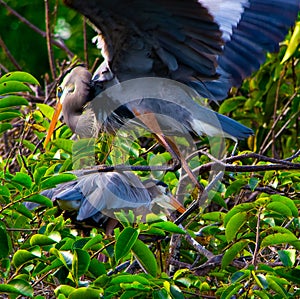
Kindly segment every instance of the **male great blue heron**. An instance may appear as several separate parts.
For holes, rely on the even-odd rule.
[[[49,198],[59,206],[62,210],[75,212],[77,221],[91,220],[94,224],[104,226],[107,234],[111,234],[113,229],[117,222],[114,213],[116,212],[132,210],[136,216],[140,215],[144,216],[152,211],[155,206],[169,212],[176,211],[183,213],[185,209],[170,192],[167,185],[159,181],[149,179],[142,182],[137,176],[130,172],[117,172],[93,173],[85,174],[84,171],[79,170],[71,172],[78,177],[76,180],[60,184],[56,187],[51,189],[42,191],[41,194]],[[25,206],[30,210],[39,205],[31,202],[25,202]]]
[[[73,131],[85,129],[87,125],[79,120],[87,103],[98,97],[97,109],[92,105],[97,118],[105,128],[115,130],[127,119],[136,118],[153,132],[166,148],[178,154],[171,141],[166,138],[166,131],[160,128],[165,126],[176,135],[177,126],[172,127],[172,119],[181,124],[185,130],[194,134],[221,135],[237,140],[246,138],[252,134],[252,130],[237,122],[197,104],[187,92],[183,97],[174,101],[145,95],[139,96],[134,95],[132,101],[122,101],[122,90],[118,98],[106,96],[106,102],[100,93],[129,80],[153,77],[172,79],[192,87],[202,96],[215,100],[224,99],[230,87],[239,85],[243,79],[249,75],[263,63],[266,51],[274,51],[278,49],[278,42],[282,40],[297,16],[300,4],[299,0],[171,0],[63,0],[66,4],[87,17],[98,33],[98,43],[104,60],[92,76],[84,67],[75,67],[65,77],[59,89],[60,101],[57,106],[57,110],[52,120],[45,144],[49,141],[61,109],[66,123]],[[153,81],[153,89],[163,90],[163,83],[160,87],[159,80]],[[167,116],[162,121],[157,119],[157,115]],[[188,171],[185,161],[181,160],[186,171]],[[140,88],[144,88],[142,80],[137,82],[142,82]]]
[[[58,104],[58,110],[62,107],[64,119],[74,132],[85,105],[100,92],[116,84],[132,79],[147,77],[169,78],[193,87],[201,95],[214,100],[224,99],[230,87],[239,85],[243,79],[257,69],[264,60],[266,51],[275,51],[278,47],[278,42],[282,40],[297,16],[300,4],[300,0],[171,0],[130,0],[63,0],[68,5],[88,18],[98,32],[98,44],[101,49],[104,60],[93,76],[85,69],[81,67],[75,68],[68,73],[60,88],[60,99],[62,106]],[[187,103],[185,107],[160,99],[139,98],[123,105],[114,111],[117,122],[125,118],[139,117],[143,114],[150,113],[165,115],[176,120],[190,131],[199,135],[206,133],[210,135],[224,134],[234,139],[243,139],[252,134],[252,130],[227,117],[211,112],[196,104],[189,98],[183,99]],[[48,142],[54,129],[57,117],[54,117],[46,140]],[[184,109],[190,105],[192,109]],[[103,105],[102,109],[109,109]]]

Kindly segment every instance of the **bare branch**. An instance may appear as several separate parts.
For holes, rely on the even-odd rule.
[[[10,52],[5,43],[1,37],[0,35],[0,48],[1,46],[3,50],[8,58],[13,64],[16,68],[17,70],[21,70],[21,68],[17,61],[16,60]]]
[[[49,62],[49,67],[50,65],[51,74],[54,81],[56,78],[56,70],[54,60],[54,56],[52,46],[52,41],[50,23],[49,8],[49,4],[48,0],[45,0],[45,16],[46,34],[47,47]]]

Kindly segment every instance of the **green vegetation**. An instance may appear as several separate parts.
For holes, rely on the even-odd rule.
[[[211,191],[212,201],[191,215],[179,226],[156,215],[149,215],[146,223],[137,218],[130,212],[115,215],[122,225],[114,230],[114,236],[105,236],[101,228],[93,228],[83,237],[80,229],[58,212],[58,207],[39,192],[75,178],[67,171],[87,165],[83,158],[92,154],[95,159],[108,165],[127,162],[133,165],[147,165],[170,160],[170,155],[157,146],[150,150],[135,139],[130,150],[122,143],[122,137],[111,146],[111,140],[104,136],[92,148],[84,146],[87,152],[77,152],[84,147],[81,143],[70,140],[71,132],[64,124],[57,130],[56,137],[47,149],[43,149],[43,140],[54,110],[55,80],[51,75],[45,38],[23,24],[4,7],[1,0],[0,20],[2,47],[8,50],[0,53],[1,69],[0,90],[0,293],[11,298],[101,298],[234,298],[300,298],[300,243],[299,239],[300,175],[299,139],[300,83],[299,23],[282,45],[279,54],[268,54],[266,63],[219,107],[219,111],[254,129],[256,135],[240,145],[237,156],[225,159],[226,172],[216,191]],[[71,35],[64,44],[83,61],[87,56],[84,50],[81,18],[61,4],[50,1],[50,29],[58,34],[65,28],[71,30]],[[41,30],[45,30],[44,1],[7,1],[7,3]],[[199,179],[204,186],[209,183],[208,170],[202,166],[211,162],[207,155],[191,159],[191,167],[200,167]],[[53,46],[57,75],[72,58],[63,49]],[[179,172],[160,173],[156,176],[167,183],[174,195],[179,183]],[[197,197],[197,191],[188,184],[184,189],[186,206]],[[92,66],[99,51],[89,43],[89,65]],[[44,206],[30,212],[22,203],[28,201]],[[87,41],[91,40],[94,32],[87,26]],[[148,177],[147,172],[136,172],[142,177]],[[204,137],[200,145],[210,145]],[[228,153],[234,145],[228,143]],[[152,146],[155,142],[146,135]]]

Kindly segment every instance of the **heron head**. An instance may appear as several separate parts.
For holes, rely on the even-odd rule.
[[[168,187],[168,185],[161,181],[150,179],[143,182],[144,185],[147,189],[150,194],[152,201],[152,205],[155,204],[159,205],[159,206],[173,211],[176,210],[181,213],[184,213],[186,209],[184,207],[177,199],[173,196]]]
[[[57,89],[57,99],[58,99],[54,114],[52,118],[46,138],[45,142],[45,146],[48,144],[55,128],[57,122],[62,111],[64,118],[64,120],[74,133],[77,123],[78,119],[82,113],[85,105],[90,101],[90,83],[92,75],[86,68],[80,65],[73,68],[67,71],[64,75]]]

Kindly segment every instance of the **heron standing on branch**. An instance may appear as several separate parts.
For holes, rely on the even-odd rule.
[[[179,158],[185,170],[189,173],[189,168],[168,135],[177,135],[177,126],[172,126],[172,121],[180,123],[185,130],[195,135],[206,134],[210,136],[221,135],[235,140],[244,139],[253,134],[252,130],[228,117],[219,114],[196,103],[193,95],[197,94],[216,101],[224,99],[231,87],[240,85],[243,79],[259,68],[264,61],[266,52],[274,52],[297,17],[300,4],[300,0],[171,0],[85,0],[63,0],[66,4],[86,17],[97,31],[98,46],[101,50],[104,60],[92,76],[83,66],[77,67],[68,72],[59,88],[59,102],[48,132],[45,144],[49,142],[61,109],[66,123],[75,132],[80,127],[87,127],[78,121],[88,103],[97,101],[97,109],[92,105],[92,114],[101,124],[102,130],[115,131],[129,119],[136,119],[156,135],[158,139],[174,156]],[[143,83],[154,77],[158,78],[152,88],[159,91],[164,89],[157,83],[161,80],[168,79],[193,88],[195,93],[184,92],[181,98],[175,93],[172,99],[151,96],[138,93],[132,88],[133,96],[131,100],[122,100],[123,92],[119,92],[119,97],[111,97],[109,93],[102,97],[103,92],[132,80],[146,79],[141,82],[140,89],[144,89]],[[166,118],[157,117],[162,115]]]

